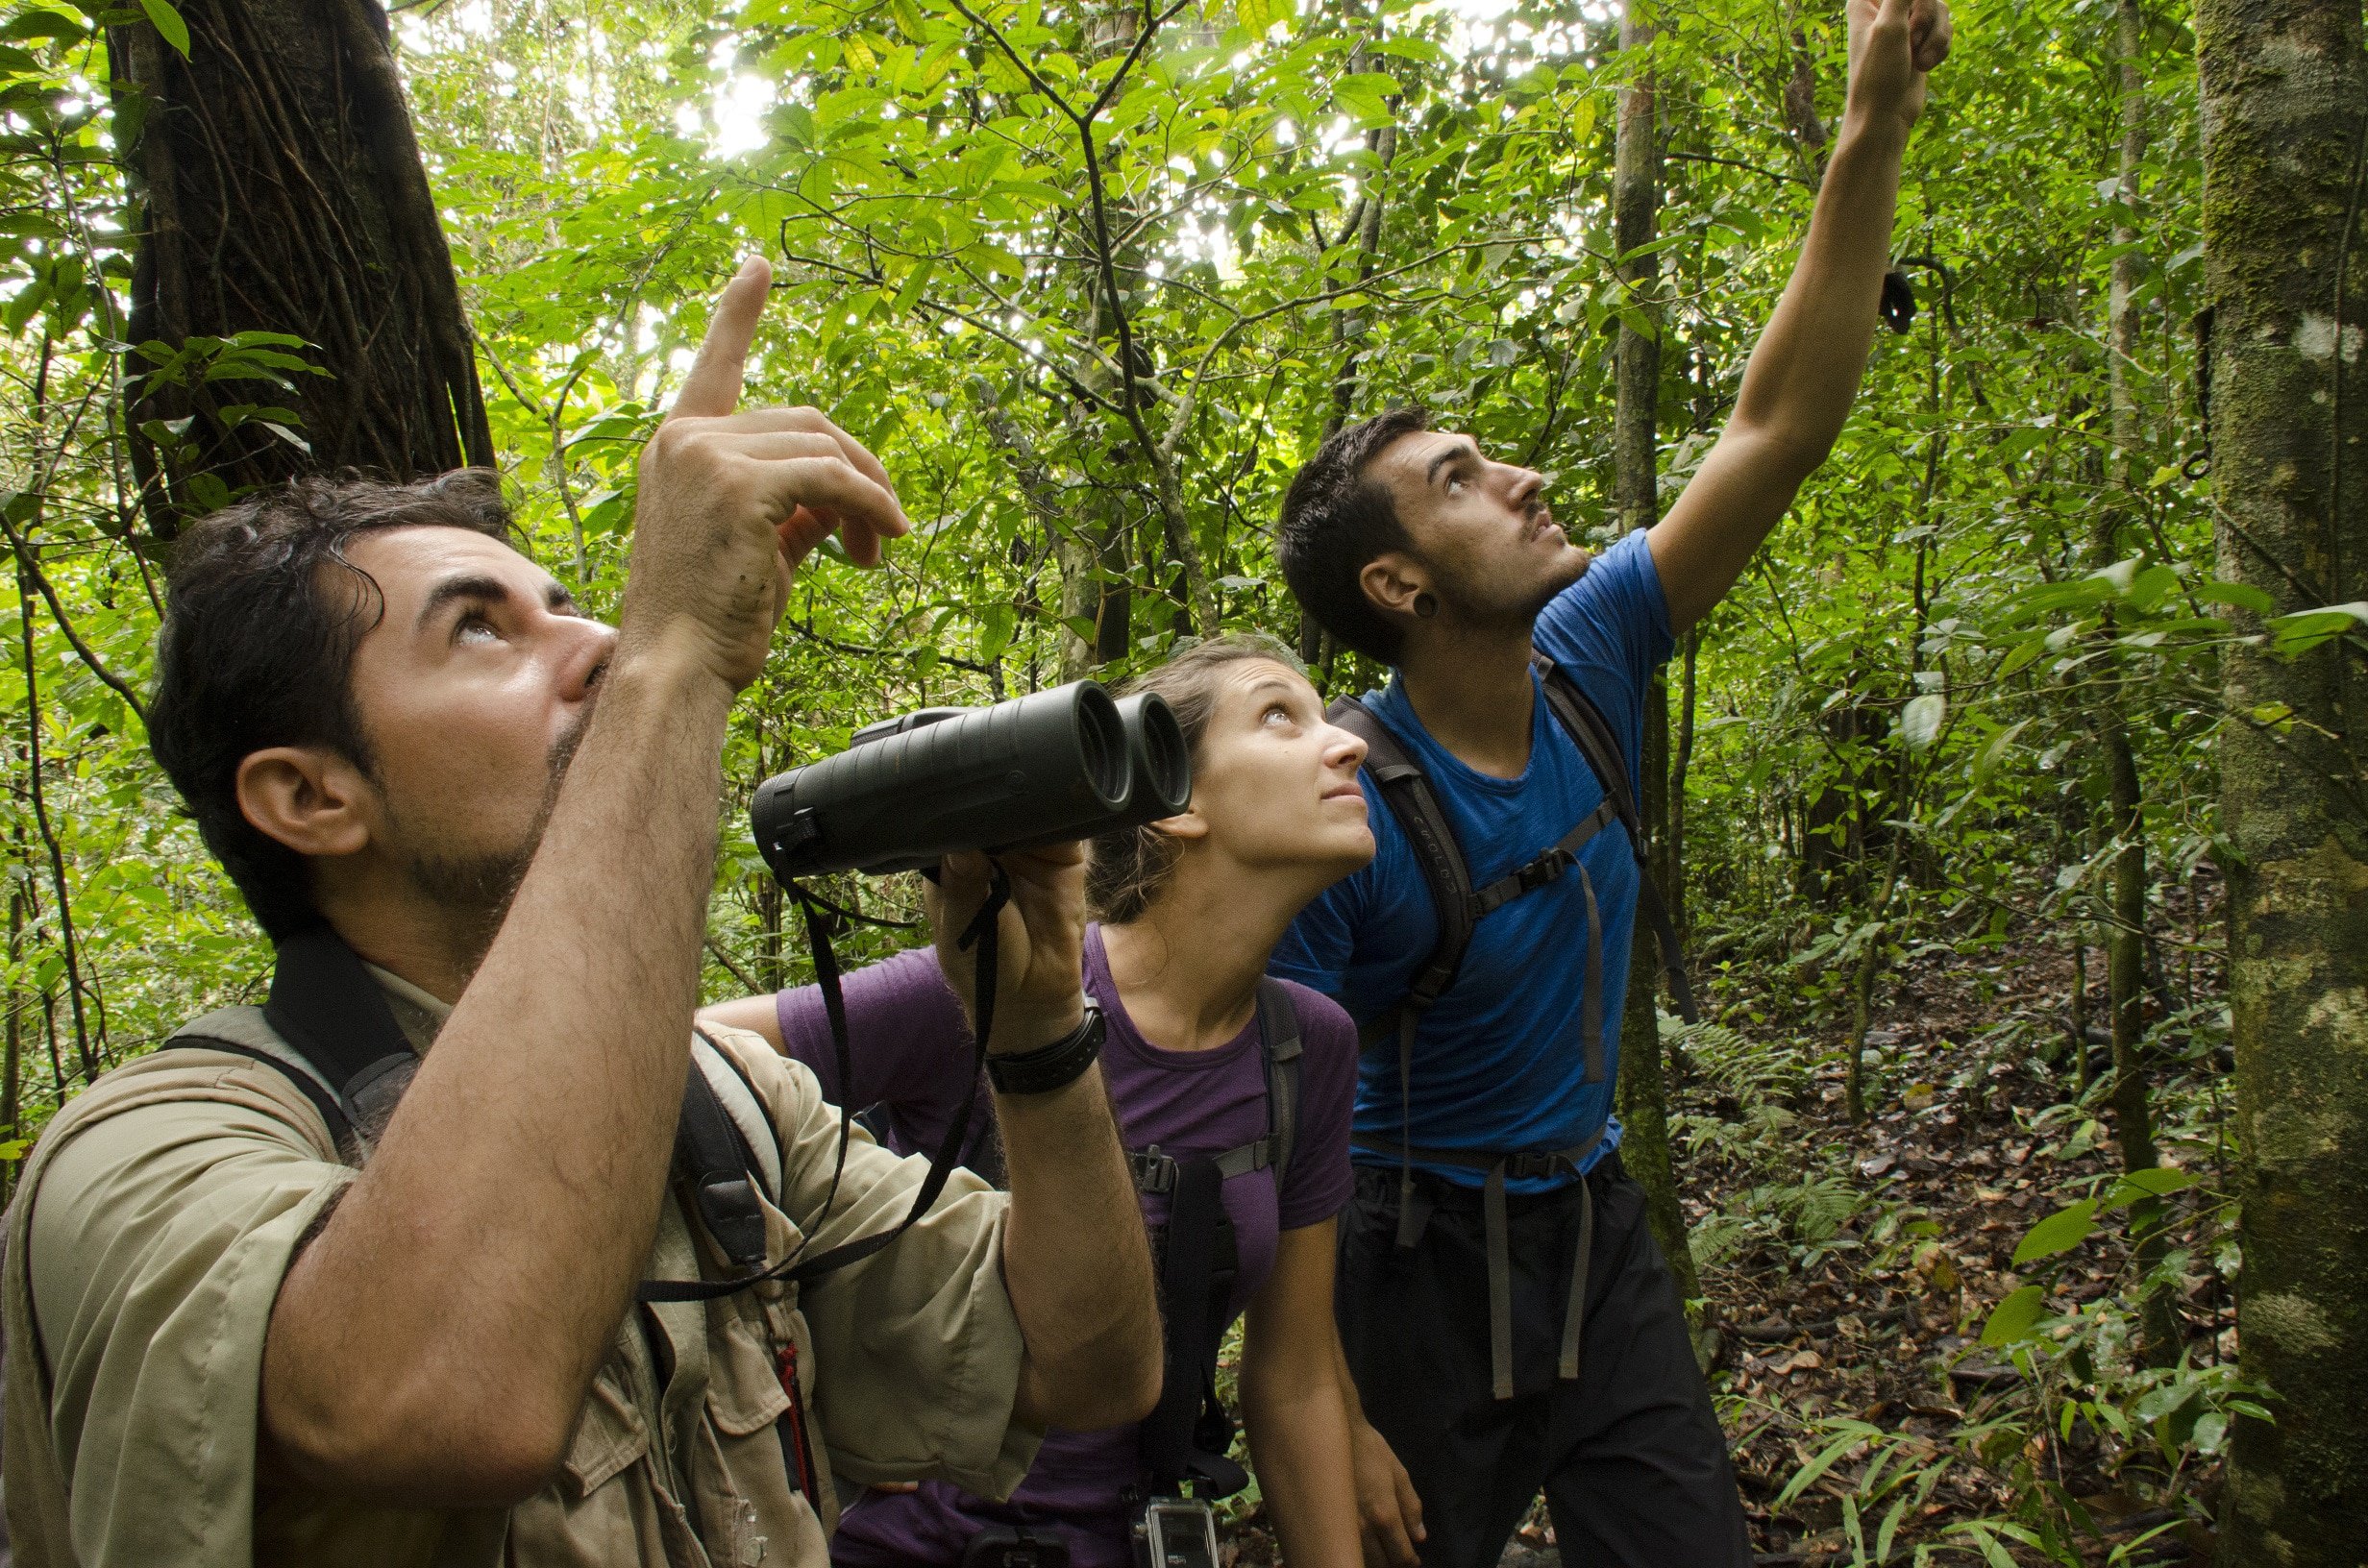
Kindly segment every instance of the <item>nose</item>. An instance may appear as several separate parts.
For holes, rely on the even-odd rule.
[[[1515,506],[1525,509],[1531,504],[1542,490],[1545,479],[1540,471],[1514,465],[1505,465],[1511,478],[1508,492],[1509,499]]]
[[[1353,772],[1363,762],[1369,749],[1367,741],[1347,730],[1337,726],[1327,726],[1327,743],[1324,753],[1324,761],[1327,768],[1335,768]]]
[[[582,701],[592,697],[612,657],[617,639],[617,631],[604,624],[588,618],[562,616],[555,617],[568,640],[559,664],[561,695],[570,701]]]

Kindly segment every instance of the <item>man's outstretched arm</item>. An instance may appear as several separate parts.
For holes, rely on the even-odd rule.
[[[1886,271],[1906,140],[1925,103],[1926,76],[1948,53],[1951,25],[1946,0],[1848,0],[1851,65],[1845,114],[1795,270],[1746,367],[1735,412],[1687,489],[1647,537],[1675,632],[1683,633],[1722,599],[1838,438],[1858,390],[1874,331],[1882,277]]]

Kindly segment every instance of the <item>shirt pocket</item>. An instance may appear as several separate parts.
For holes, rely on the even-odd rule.
[[[760,1317],[735,1314],[710,1339],[710,1368],[705,1406],[717,1470],[704,1502],[721,1517],[737,1517],[748,1531],[766,1538],[773,1553],[788,1545],[792,1561],[822,1560],[826,1531],[835,1524],[835,1497],[807,1408],[812,1377],[803,1364],[808,1351],[792,1313],[793,1336],[779,1344]],[[784,1382],[785,1370],[801,1388],[794,1398]]]
[[[567,1480],[577,1502],[581,1504],[647,1453],[651,1437],[642,1418],[621,1386],[613,1367],[604,1366],[596,1376],[564,1462]]]
[[[690,1533],[678,1509],[660,1497],[651,1480],[649,1430],[626,1392],[619,1368],[612,1362],[596,1374],[558,1475],[546,1490],[518,1507],[511,1514],[506,1563],[542,1568],[573,1568],[633,1561],[654,1564],[694,1560],[683,1553]]]

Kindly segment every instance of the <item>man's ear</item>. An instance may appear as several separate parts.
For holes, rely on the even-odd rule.
[[[278,747],[251,753],[241,761],[234,783],[241,814],[258,830],[300,854],[311,857],[340,857],[359,852],[370,841],[374,795],[360,770],[343,756],[324,747]]]
[[[1406,552],[1393,551],[1382,553],[1364,567],[1359,576],[1359,584],[1369,600],[1383,614],[1414,618],[1417,598],[1433,590],[1426,568]]]

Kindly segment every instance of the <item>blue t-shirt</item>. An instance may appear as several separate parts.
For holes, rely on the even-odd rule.
[[[1573,870],[1496,910],[1478,922],[1453,986],[1421,1017],[1413,1052],[1411,1126],[1402,1128],[1396,1042],[1376,1041],[1361,1060],[1353,1129],[1418,1147],[1539,1151],[1573,1146],[1610,1117],[1640,880],[1630,838],[1616,820],[1580,850],[1599,906],[1603,962],[1604,1080],[1588,1084],[1581,1012],[1588,929],[1581,879]],[[1331,887],[1301,913],[1275,951],[1270,969],[1339,999],[1363,1027],[1399,1003],[1440,936],[1436,909],[1412,848],[1369,773],[1360,773],[1378,850],[1370,865]],[[1474,772],[1429,737],[1394,675],[1386,691],[1366,700],[1428,776],[1479,888],[1537,858],[1601,803],[1605,791],[1536,692],[1530,762],[1521,776],[1505,780]],[[1673,648],[1665,597],[1643,534],[1632,533],[1608,550],[1540,615],[1532,639],[1593,701],[1619,739],[1635,789],[1647,680]],[[1458,1185],[1479,1186],[1483,1173],[1459,1167],[1425,1165]],[[1542,1190],[1568,1177],[1513,1182],[1515,1190]],[[1615,1119],[1590,1164],[1619,1140]],[[1359,1162],[1390,1165],[1386,1157],[1358,1151]]]

